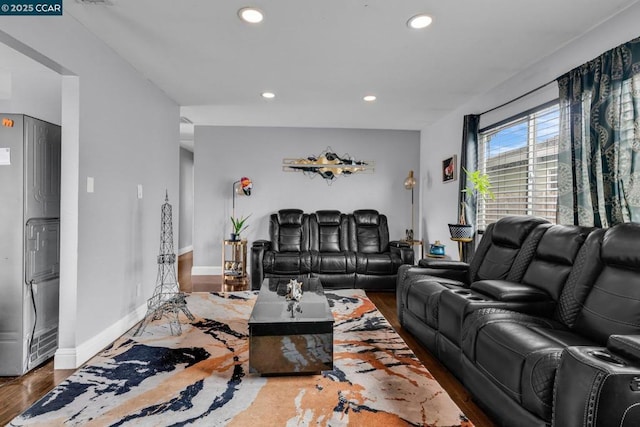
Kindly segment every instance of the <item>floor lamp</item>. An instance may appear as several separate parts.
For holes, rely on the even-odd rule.
[[[243,177],[239,180],[232,183],[232,217],[235,218],[235,200],[236,194],[244,195],[249,196],[251,195],[252,183],[251,179],[247,177]]]
[[[414,188],[416,184],[416,181],[414,177],[414,171],[410,170],[408,175],[404,182],[404,186],[406,190],[411,190],[411,229],[406,231],[406,240],[410,241],[414,241]]]

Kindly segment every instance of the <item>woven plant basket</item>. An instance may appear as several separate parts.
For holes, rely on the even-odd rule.
[[[473,226],[466,224],[448,224],[451,237],[451,239],[471,239],[473,236]]]

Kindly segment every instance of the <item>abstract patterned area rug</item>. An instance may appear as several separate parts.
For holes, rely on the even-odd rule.
[[[205,293],[188,294],[187,305],[197,319],[189,324],[182,324],[182,336],[171,336],[167,318],[151,322],[141,336],[124,335],[9,424],[13,426],[33,425],[46,426],[257,426],[473,426],[361,290],[327,290],[327,296],[335,318],[334,335],[334,369],[317,375],[261,377],[248,371],[248,319],[256,297],[255,292]]]

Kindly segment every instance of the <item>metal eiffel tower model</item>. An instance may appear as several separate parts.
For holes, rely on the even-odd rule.
[[[161,209],[161,225],[160,250],[157,258],[158,270],[154,293],[147,303],[148,309],[145,317],[136,330],[134,336],[140,335],[151,320],[158,320],[165,316],[169,318],[170,329],[172,335],[181,335],[181,328],[179,317],[179,311],[183,312],[190,321],[195,319],[187,307],[184,293],[180,292],[176,276],[175,265],[176,257],[173,246],[172,206],[169,202],[167,190],[165,201]]]

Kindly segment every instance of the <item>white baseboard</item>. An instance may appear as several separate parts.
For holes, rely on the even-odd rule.
[[[193,266],[191,271],[191,275],[193,276],[206,275],[222,275],[222,267],[220,266]]]
[[[183,248],[180,248],[178,251],[178,256],[185,255],[183,254],[191,252],[193,251],[193,247],[194,246],[190,245]]]
[[[76,348],[58,348],[55,353],[54,360],[54,369],[74,369],[80,365],[75,364],[77,359],[76,354]]]
[[[147,309],[146,302],[133,311],[110,326],[97,335],[74,348],[60,348],[56,351],[54,359],[54,369],[76,369],[98,353],[130,329],[145,316]]]

